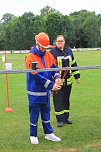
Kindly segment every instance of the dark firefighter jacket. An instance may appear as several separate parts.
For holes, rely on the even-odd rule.
[[[52,55],[53,55],[56,60],[59,67],[68,67],[66,66],[71,67],[77,67],[77,64],[74,58],[74,56],[72,50],[68,47],[64,47],[63,51],[56,47],[50,50],[50,51]],[[68,85],[72,84],[73,81],[72,80],[73,75],[75,78],[76,79],[80,78],[80,72],[77,70],[70,70],[68,71],[67,72],[67,73],[64,79],[63,80],[63,85]],[[65,71],[64,73],[64,71],[60,71],[61,77],[62,79],[64,76]]]

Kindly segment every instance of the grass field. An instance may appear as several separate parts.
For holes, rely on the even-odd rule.
[[[58,136],[61,137],[62,141],[58,143],[51,142],[44,139],[44,135],[41,123],[39,119],[38,130],[39,145],[31,145],[29,138],[29,123],[28,102],[26,92],[26,74],[8,74],[9,84],[9,89],[10,105],[13,110],[13,113],[5,113],[4,111],[7,106],[5,78],[6,78],[5,74],[0,74],[0,152],[101,152],[101,69],[97,69],[95,70],[80,70],[81,76],[81,81],[80,86],[76,84],[75,80],[74,80],[72,92],[71,97],[71,104],[70,117],[74,123],[71,125],[65,125],[61,128],[58,128],[57,125],[53,107],[52,98],[51,99],[51,123],[54,129],[54,133]],[[74,52],[74,54],[79,66],[96,65],[101,65],[101,51],[89,51],[87,52]],[[25,69],[24,60],[26,54],[7,54],[7,62],[12,62],[13,66],[13,70],[18,70]],[[0,70],[3,70],[3,63],[1,60],[1,54],[0,56]]]

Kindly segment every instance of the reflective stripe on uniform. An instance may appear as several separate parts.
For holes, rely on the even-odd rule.
[[[26,92],[30,95],[37,96],[46,96],[47,94],[47,92],[34,92],[28,91]]]
[[[72,81],[72,76],[66,80],[69,82]]]
[[[74,70],[73,75],[81,73],[79,71],[75,71]]]
[[[72,61],[71,60],[71,65],[72,65],[76,62],[75,59]]]
[[[66,113],[70,112],[68,111],[70,110],[62,110],[64,111],[56,112],[55,113],[56,115],[60,115]]]
[[[47,88],[51,81],[49,80],[48,79],[44,85],[45,88]]]
[[[49,123],[50,121],[51,120],[45,121],[42,120],[43,123]]]
[[[71,77],[67,79],[67,85],[71,84],[72,82],[72,75]]]
[[[66,85],[70,85],[72,82],[72,75],[71,77],[67,79],[66,84],[65,83],[65,79],[62,80],[63,84]]]
[[[62,59],[58,57],[57,58],[58,65],[61,69],[62,65]],[[60,74],[62,74],[62,71],[60,71]]]
[[[35,126],[37,126],[37,123],[35,124],[30,123],[30,125]]]

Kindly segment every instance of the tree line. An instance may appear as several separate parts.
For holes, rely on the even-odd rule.
[[[96,47],[101,47],[101,14],[96,15],[95,12],[91,12],[86,10],[83,10],[66,15],[61,14],[60,12],[48,6],[46,6],[40,10],[40,15],[36,15],[31,12],[26,13],[26,12],[21,16],[17,17],[12,14],[8,13],[4,14],[1,20],[0,21],[0,50],[15,50],[30,49],[30,47],[34,45],[35,41],[35,35],[36,35],[40,32],[45,32],[49,35],[51,42],[53,46],[55,42],[55,38],[60,34],[64,36],[66,40],[66,45],[68,45],[71,47],[81,48]]]

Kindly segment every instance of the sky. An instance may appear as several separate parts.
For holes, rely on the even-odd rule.
[[[49,6],[52,8],[56,9],[57,10],[64,15],[69,15],[69,14],[74,12],[77,11],[83,10],[85,9],[89,11],[95,11],[96,14],[101,14],[101,0],[0,0],[0,21],[1,19],[5,13],[10,13],[16,16],[21,16],[26,12],[31,12],[36,15],[40,15],[40,10],[48,5]]]

